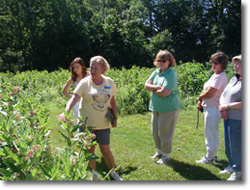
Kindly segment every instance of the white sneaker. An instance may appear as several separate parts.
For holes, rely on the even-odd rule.
[[[159,158],[163,155],[157,151],[154,155],[149,158],[154,159]]]
[[[170,162],[170,156],[168,155],[162,155],[162,157],[155,163],[158,164],[167,164],[168,162],[169,160]]]
[[[122,178],[114,171],[113,170],[110,174],[113,179],[117,181],[122,181]]]
[[[223,169],[225,170],[220,171],[219,174],[232,174],[233,172],[233,171],[232,167],[228,166],[225,168]]]
[[[98,179],[98,175],[96,171],[94,171],[91,176],[91,181],[97,181]]]
[[[199,160],[196,160],[196,163],[207,164],[213,164],[213,159],[210,160],[205,156],[203,157]]]
[[[237,181],[241,180],[241,171],[237,172],[233,172],[229,178],[226,180],[231,181]]]

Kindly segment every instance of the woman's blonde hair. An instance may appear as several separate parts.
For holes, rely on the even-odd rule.
[[[241,62],[241,55],[237,56],[236,56],[232,58],[232,61],[233,63],[239,61]]]
[[[108,71],[110,68],[110,66],[108,62],[104,57],[100,56],[95,56],[90,59],[90,64],[95,61],[95,62],[99,63],[104,70],[103,74],[108,72]]]
[[[169,51],[165,50],[160,50],[157,54],[155,59],[154,61],[154,65],[158,67],[159,67],[159,62],[156,60],[166,60],[170,61],[170,67],[172,67],[176,66],[176,62],[174,57]]]

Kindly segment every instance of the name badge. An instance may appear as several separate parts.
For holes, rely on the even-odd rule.
[[[105,89],[111,89],[111,86],[104,86]]]

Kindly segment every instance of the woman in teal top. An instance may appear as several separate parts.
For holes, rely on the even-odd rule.
[[[149,110],[152,111],[152,133],[155,145],[157,150],[154,156],[151,157],[152,159],[161,158],[155,163],[160,164],[166,164],[170,159],[170,154],[172,150],[172,146],[173,138],[177,122],[178,114],[180,109],[182,108],[178,94],[178,81],[176,73],[171,67],[174,67],[176,64],[175,60],[172,54],[166,50],[160,50],[156,56],[153,64],[160,68],[155,70],[145,83],[145,89],[152,92],[152,94],[149,106]]]

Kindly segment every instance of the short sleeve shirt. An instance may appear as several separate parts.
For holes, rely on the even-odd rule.
[[[214,73],[206,83],[204,84],[203,88],[204,92],[208,87],[211,87],[217,89],[217,90],[213,96],[211,98],[207,99],[203,99],[202,105],[206,107],[218,107],[219,105],[219,100],[222,93],[227,84],[227,77],[225,72],[222,72],[218,74]]]
[[[110,128],[110,124],[108,119],[105,115],[107,114],[107,110],[110,103],[111,98],[116,94],[117,90],[117,89],[112,79],[108,77],[104,76],[103,75],[104,80],[102,84],[98,85],[94,84],[90,76],[81,80],[74,91],[74,93],[79,95],[82,98],[79,110],[84,122],[87,117],[87,125],[93,127],[97,130]]]
[[[228,84],[224,90],[221,96],[223,96],[223,104],[229,104],[235,102],[241,102],[242,100],[241,84],[241,80],[239,80],[235,77],[233,77]],[[241,120],[241,116],[242,112],[241,109],[228,109],[228,118],[230,119],[237,120]]]
[[[167,97],[162,97],[152,93],[151,100],[150,98],[149,110],[153,111],[162,112],[169,112],[181,109],[182,108],[180,100],[178,94],[178,81],[176,72],[170,67],[170,68],[165,71],[166,72],[161,73],[161,69],[159,69],[155,70],[149,78],[150,79],[147,79],[152,81],[154,85],[160,85],[163,87],[172,91]]]

